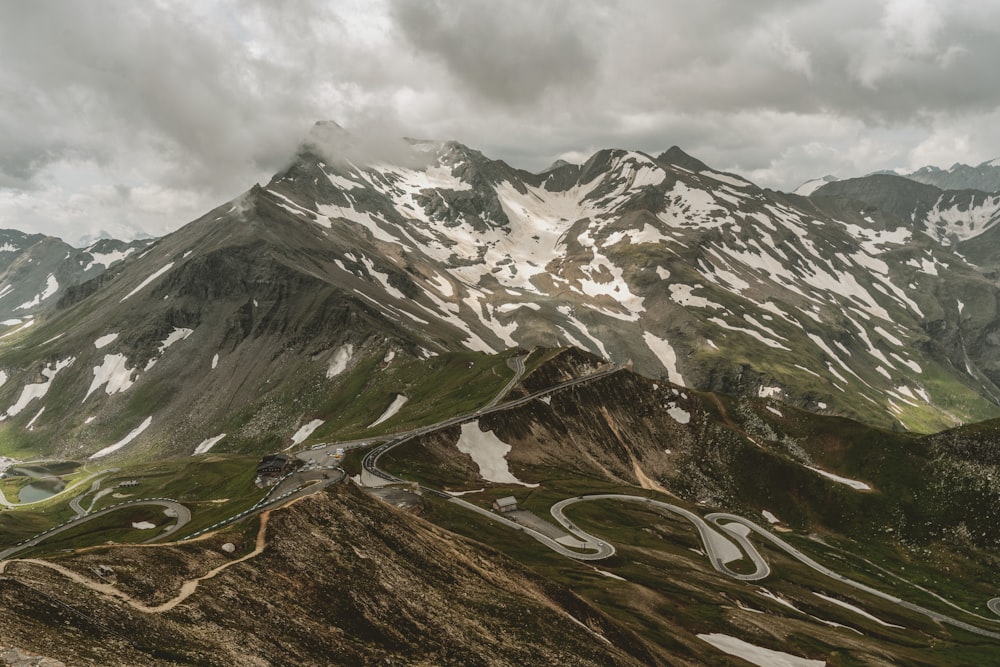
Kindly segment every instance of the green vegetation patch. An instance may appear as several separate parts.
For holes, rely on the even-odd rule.
[[[373,355],[355,368],[317,410],[318,418],[328,417],[326,423],[313,434],[311,441],[359,439],[436,423],[462,413],[471,412],[491,401],[514,375],[506,361],[517,353],[513,350],[499,355],[489,355],[471,352],[447,353],[425,360],[398,357],[384,368],[380,357]],[[372,428],[367,427],[378,419],[400,393],[407,397],[407,402],[394,417]]]

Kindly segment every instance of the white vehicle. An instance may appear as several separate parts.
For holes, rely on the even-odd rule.
[[[335,452],[334,457],[336,459],[342,459],[344,455],[344,448],[337,448]]]

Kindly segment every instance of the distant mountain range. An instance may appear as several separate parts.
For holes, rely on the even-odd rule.
[[[333,124],[319,124],[284,171],[138,252],[140,244],[99,246],[78,252],[55,242],[33,277],[0,283],[11,304],[35,304],[36,324],[10,323],[0,342],[0,405],[6,436],[26,447],[86,454],[188,452],[223,433],[219,449],[261,450],[287,441],[303,423],[324,422],[317,436],[334,429],[328,396],[380,367],[452,353],[495,353],[514,348],[575,346],[645,374],[701,390],[770,397],[816,412],[848,416],[876,425],[926,432],[1000,415],[1000,319],[994,236],[1000,198],[976,192],[950,192],[895,176],[878,175],[821,185],[808,198],[762,189],[736,174],[718,172],[676,147],[657,155],[614,149],[600,150],[582,165],[558,164],[540,174],[526,173],[455,142],[407,141],[390,160],[365,160]],[[67,290],[56,267],[60,261],[92,270],[97,257],[107,257],[112,269]],[[63,291],[59,298],[47,291],[49,273]]]
[[[152,240],[125,242],[112,239],[100,239],[84,249],[74,248],[57,238],[11,230],[0,230],[0,317],[6,325],[26,323],[65,293],[65,288],[95,277],[127,257],[144,249]]]
[[[1000,157],[974,166],[956,163],[946,170],[935,166],[926,166],[910,173],[899,171],[881,171],[874,174],[882,174],[899,176],[944,190],[977,190],[988,193],[1000,192]],[[809,196],[818,188],[827,183],[838,180],[836,177],[828,175],[821,178],[807,181],[794,190],[795,194]]]
[[[1000,191],[1000,157],[974,166],[958,163],[946,170],[929,165],[908,174],[899,174],[907,178],[948,190],[973,189],[991,193]]]

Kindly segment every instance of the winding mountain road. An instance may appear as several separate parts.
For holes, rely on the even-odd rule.
[[[766,578],[771,573],[767,563],[744,535],[727,530],[724,526],[719,526],[722,532],[710,526],[703,518],[692,512],[676,505],[643,497],[624,494],[595,494],[566,499],[558,502],[551,507],[550,513],[562,526],[577,536],[585,536],[589,540],[597,540],[576,527],[564,514],[565,508],[577,503],[601,500],[612,500],[636,503],[666,511],[685,518],[694,525],[698,532],[709,560],[715,569],[732,578],[743,581],[756,581]],[[745,574],[737,572],[728,567],[727,563],[743,559],[744,555],[754,564],[754,572]]]
[[[736,580],[748,582],[762,580],[771,574],[770,566],[749,539],[749,534],[755,534],[813,570],[831,579],[935,620],[988,638],[1000,640],[1000,633],[985,629],[909,602],[844,576],[822,565],[761,526],[740,516],[726,513],[712,513],[703,518],[682,507],[644,497],[625,494],[597,494],[566,499],[555,503],[550,510],[555,520],[575,537],[588,552],[575,551],[536,530],[456,497],[428,487],[421,487],[426,491],[483,516],[494,522],[523,532],[560,554],[578,560],[602,560],[615,554],[614,547],[581,530],[565,517],[564,510],[575,503],[608,500],[640,503],[681,516],[691,522],[698,532],[710,562],[716,570]],[[498,406],[499,396],[479,410],[397,435],[372,450],[363,458],[362,465],[366,472],[391,484],[407,482],[378,468],[379,458],[389,450],[417,436],[488,414],[518,406],[564,388],[611,374],[622,367],[613,365],[607,369],[562,383]],[[753,564],[754,572],[742,573],[732,570],[727,564],[745,558]],[[988,601],[989,609],[1000,616],[1000,597]]]
[[[623,366],[610,364],[607,368],[542,389],[517,399],[498,405],[497,403],[513,384],[511,383],[487,405],[473,412],[460,415],[444,420],[438,423],[395,434],[386,442],[369,451],[362,461],[363,468],[371,475],[391,483],[407,483],[407,482],[378,468],[378,460],[386,452],[415,437],[433,432],[449,426],[455,425],[490,414],[521,406],[555,392],[587,382],[602,378],[622,370]],[[521,373],[523,373],[523,358],[517,357],[520,361]]]
[[[131,501],[108,507],[93,513],[75,517],[67,522],[31,538],[14,546],[0,551],[0,561],[7,559],[17,553],[34,546],[58,534],[110,513],[137,506],[160,506],[173,513],[177,520],[174,524],[159,534],[144,542],[147,543],[163,539],[170,536],[189,522],[191,518],[190,509],[175,500],[163,498],[157,499],[147,499]]]
[[[114,472],[118,472],[119,468],[109,468],[91,474],[67,486],[61,491],[46,498],[35,501],[24,503],[14,503],[10,502],[0,489],[0,505],[10,508],[20,508],[47,502],[51,501],[69,493],[96,477],[105,476]]]

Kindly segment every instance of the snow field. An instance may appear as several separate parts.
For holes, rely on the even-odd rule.
[[[132,377],[136,370],[127,368],[128,360],[124,354],[116,354],[112,355],[105,355],[101,365],[93,367],[93,373],[94,377],[83,399],[84,403],[94,391],[104,385],[106,394],[110,395],[125,391],[133,385],[134,381]]]
[[[735,656],[760,667],[825,667],[827,661],[807,659],[783,652],[757,646],[737,638],[720,633],[700,634],[696,636],[726,654]]]
[[[320,419],[315,419],[303,425],[291,436],[292,446],[295,446],[306,440],[315,430],[325,423],[325,421]]]
[[[371,428],[380,424],[395,416],[408,401],[408,397],[402,394],[397,394],[391,403],[377,419],[367,426],[367,428]]]
[[[58,372],[72,365],[76,357],[68,357],[62,360],[57,361],[43,368],[41,372],[45,378],[44,382],[25,385],[18,399],[5,413],[4,418],[15,416],[25,409],[31,401],[45,396]]]
[[[839,599],[816,592],[813,592],[814,595],[826,601],[851,611],[877,623],[882,626],[900,629],[906,629],[901,626],[883,621],[883,620],[856,606]]]
[[[116,263],[123,260],[135,251],[135,248],[129,247],[122,251],[114,251],[107,253],[100,253],[94,252],[92,246],[83,251],[91,255],[91,262],[86,265],[83,270],[88,271],[94,266],[99,264],[107,268]]]
[[[146,287],[158,278],[169,271],[173,266],[175,262],[170,262],[159,269],[145,279],[136,287],[119,300],[123,302]]]
[[[45,288],[32,299],[16,307],[14,310],[26,310],[38,306],[43,301],[54,295],[59,290],[59,284],[53,273],[47,275]]]
[[[527,484],[517,479],[510,471],[506,456],[512,448],[509,444],[503,442],[491,431],[482,432],[479,428],[479,421],[472,421],[461,424],[461,435],[457,444],[458,450],[470,456],[479,469],[479,474],[485,480],[505,484],[516,484],[534,488],[538,484]]]
[[[666,370],[670,381],[680,385],[686,385],[683,377],[677,368],[677,357],[675,352],[669,342],[647,331],[643,335],[644,340],[649,349],[654,353]]]
[[[98,338],[94,341],[94,345],[96,349],[101,349],[105,347],[113,342],[118,338],[119,334],[117,333],[112,333],[105,335]]]
[[[212,449],[212,447],[226,437],[227,434],[223,433],[207,439],[197,445],[193,453],[195,455],[206,453]]]
[[[352,358],[354,349],[352,344],[348,343],[337,349],[329,363],[326,373],[326,378],[331,379],[344,372]]]
[[[88,457],[91,460],[104,457],[120,449],[133,441],[151,425],[152,420],[152,416],[149,416],[138,426],[130,432],[123,438],[117,442],[96,452]]]
[[[821,475],[838,483],[843,484],[857,490],[866,491],[871,490],[871,486],[864,482],[843,477],[834,474],[818,468],[810,466],[803,466]]]

